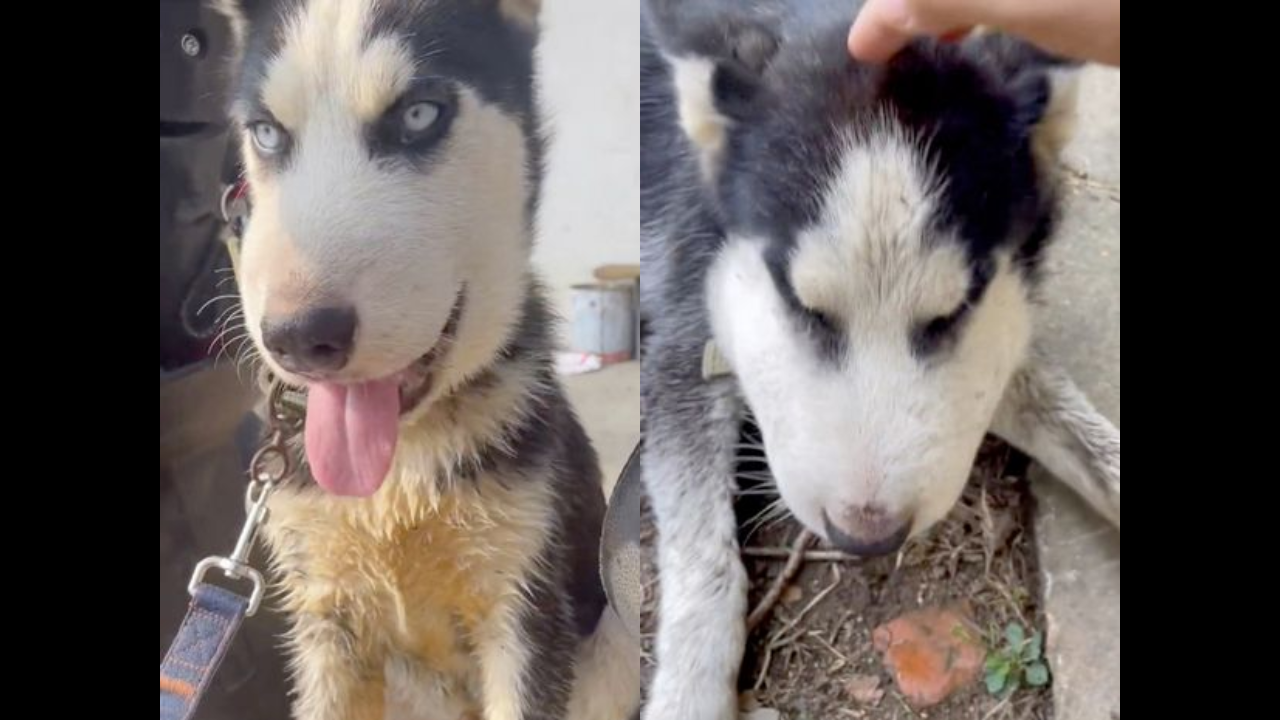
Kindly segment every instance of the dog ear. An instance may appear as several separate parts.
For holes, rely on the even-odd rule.
[[[248,11],[247,5],[253,5],[255,0],[206,0],[207,7],[225,18],[229,26],[232,43],[232,54],[234,59],[238,60],[243,52],[246,40],[248,23],[247,19]]]
[[[1019,120],[1031,139],[1033,148],[1042,160],[1056,160],[1073,136],[1076,126],[1079,77],[1079,69],[1072,67],[1056,67],[1034,71],[1034,76],[1016,79],[1013,89],[1019,109]]]
[[[1016,107],[1014,121],[1031,139],[1033,147],[1043,160],[1056,159],[1075,132],[1080,63],[1053,55],[1017,38],[983,29],[965,43],[965,52],[978,56],[984,65],[993,68],[1011,96]]]
[[[498,11],[508,19],[530,28],[536,28],[541,10],[541,0],[497,0]]]
[[[777,38],[760,27],[745,26],[737,32],[732,44],[730,57],[718,62],[712,81],[712,92],[715,106],[723,116],[733,121],[748,120],[764,99],[764,73],[777,50]]]
[[[697,150],[704,178],[712,179],[719,164],[729,128],[732,124],[748,120],[766,104],[764,73],[777,48],[777,39],[761,27],[749,24],[739,24],[722,35],[725,42],[720,56],[707,58],[687,57],[672,60],[681,128]]]

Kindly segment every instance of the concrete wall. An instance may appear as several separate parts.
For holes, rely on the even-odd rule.
[[[542,102],[552,138],[549,148],[538,244],[534,257],[560,314],[569,319],[570,285],[591,280],[594,267],[610,263],[639,263],[639,58],[639,0],[544,0],[540,60]]]

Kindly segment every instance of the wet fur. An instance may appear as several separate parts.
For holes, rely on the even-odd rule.
[[[1068,379],[1034,350],[1033,319],[1041,259],[1056,223],[1057,191],[1053,164],[1070,128],[1070,86],[1059,83],[1065,65],[1009,38],[986,34],[957,47],[918,42],[884,68],[858,67],[846,57],[843,39],[856,8],[839,0],[781,0],[744,5],[726,0],[649,0],[642,18],[642,258],[644,478],[657,526],[661,595],[654,678],[647,692],[646,720],[730,720],[737,717],[737,675],[745,640],[746,576],[738,554],[733,508],[735,443],[748,400],[764,432],[765,449],[787,504],[813,531],[824,533],[813,503],[846,496],[916,512],[913,532],[922,532],[948,509],[960,492],[982,432],[991,429],[1034,456],[1119,525],[1119,431],[1093,408]],[[738,376],[707,379],[702,376],[703,347],[713,339]],[[974,308],[952,327],[921,321],[959,304]]]
[[[329,496],[310,481],[294,482],[273,495],[266,532],[282,607],[292,622],[287,642],[294,681],[294,715],[300,720],[374,720],[386,717],[440,720],[606,720],[626,717],[638,699],[638,652],[605,602],[596,562],[604,504],[597,458],[553,371],[553,322],[528,266],[542,155],[532,76],[537,2],[499,0],[309,0],[235,3],[218,1],[240,33],[235,116],[241,125],[254,210],[246,232],[241,278],[250,335],[266,313],[291,312],[335,295],[356,303],[368,332],[354,356],[350,372],[373,377],[396,369],[435,343],[452,298],[443,291],[465,284],[467,308],[424,402],[402,419],[394,465],[379,493],[359,500]],[[454,84],[459,111],[447,140],[424,155],[392,157],[357,125],[376,127],[401,92],[428,74]],[[255,154],[247,126],[266,112],[297,136],[298,155],[278,158]]]

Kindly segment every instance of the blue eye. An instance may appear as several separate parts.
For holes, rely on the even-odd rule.
[[[274,154],[283,149],[286,139],[286,132],[275,123],[264,121],[252,123],[249,128],[251,137],[256,148],[263,154],[268,155]]]
[[[403,111],[401,119],[406,138],[410,138],[427,130],[433,125],[440,114],[440,109],[437,104],[430,102],[418,102],[409,106]]]
[[[440,106],[426,101],[413,104],[404,109],[401,114],[401,142],[408,144],[415,141],[430,130],[440,116]]]
[[[448,82],[438,78],[421,78],[388,108],[367,130],[371,153],[375,156],[420,162],[425,159],[446,135],[456,113],[456,92]]]

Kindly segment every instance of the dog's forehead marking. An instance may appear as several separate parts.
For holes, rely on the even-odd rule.
[[[412,51],[404,39],[388,33],[369,38],[376,1],[372,0],[314,0],[300,6],[281,26],[280,50],[269,63],[261,91],[261,101],[282,125],[294,130],[305,126],[310,114],[319,106],[335,108],[363,122],[373,122],[409,86],[415,74],[415,63]]]
[[[943,242],[933,219],[943,198],[941,181],[925,157],[922,144],[903,129],[887,121],[876,125],[873,131],[848,136],[842,143],[840,167],[825,191],[817,223],[798,232],[790,273],[797,296],[806,306],[844,311],[869,305],[924,306],[943,312],[961,302],[968,284],[965,254],[959,243]]]

